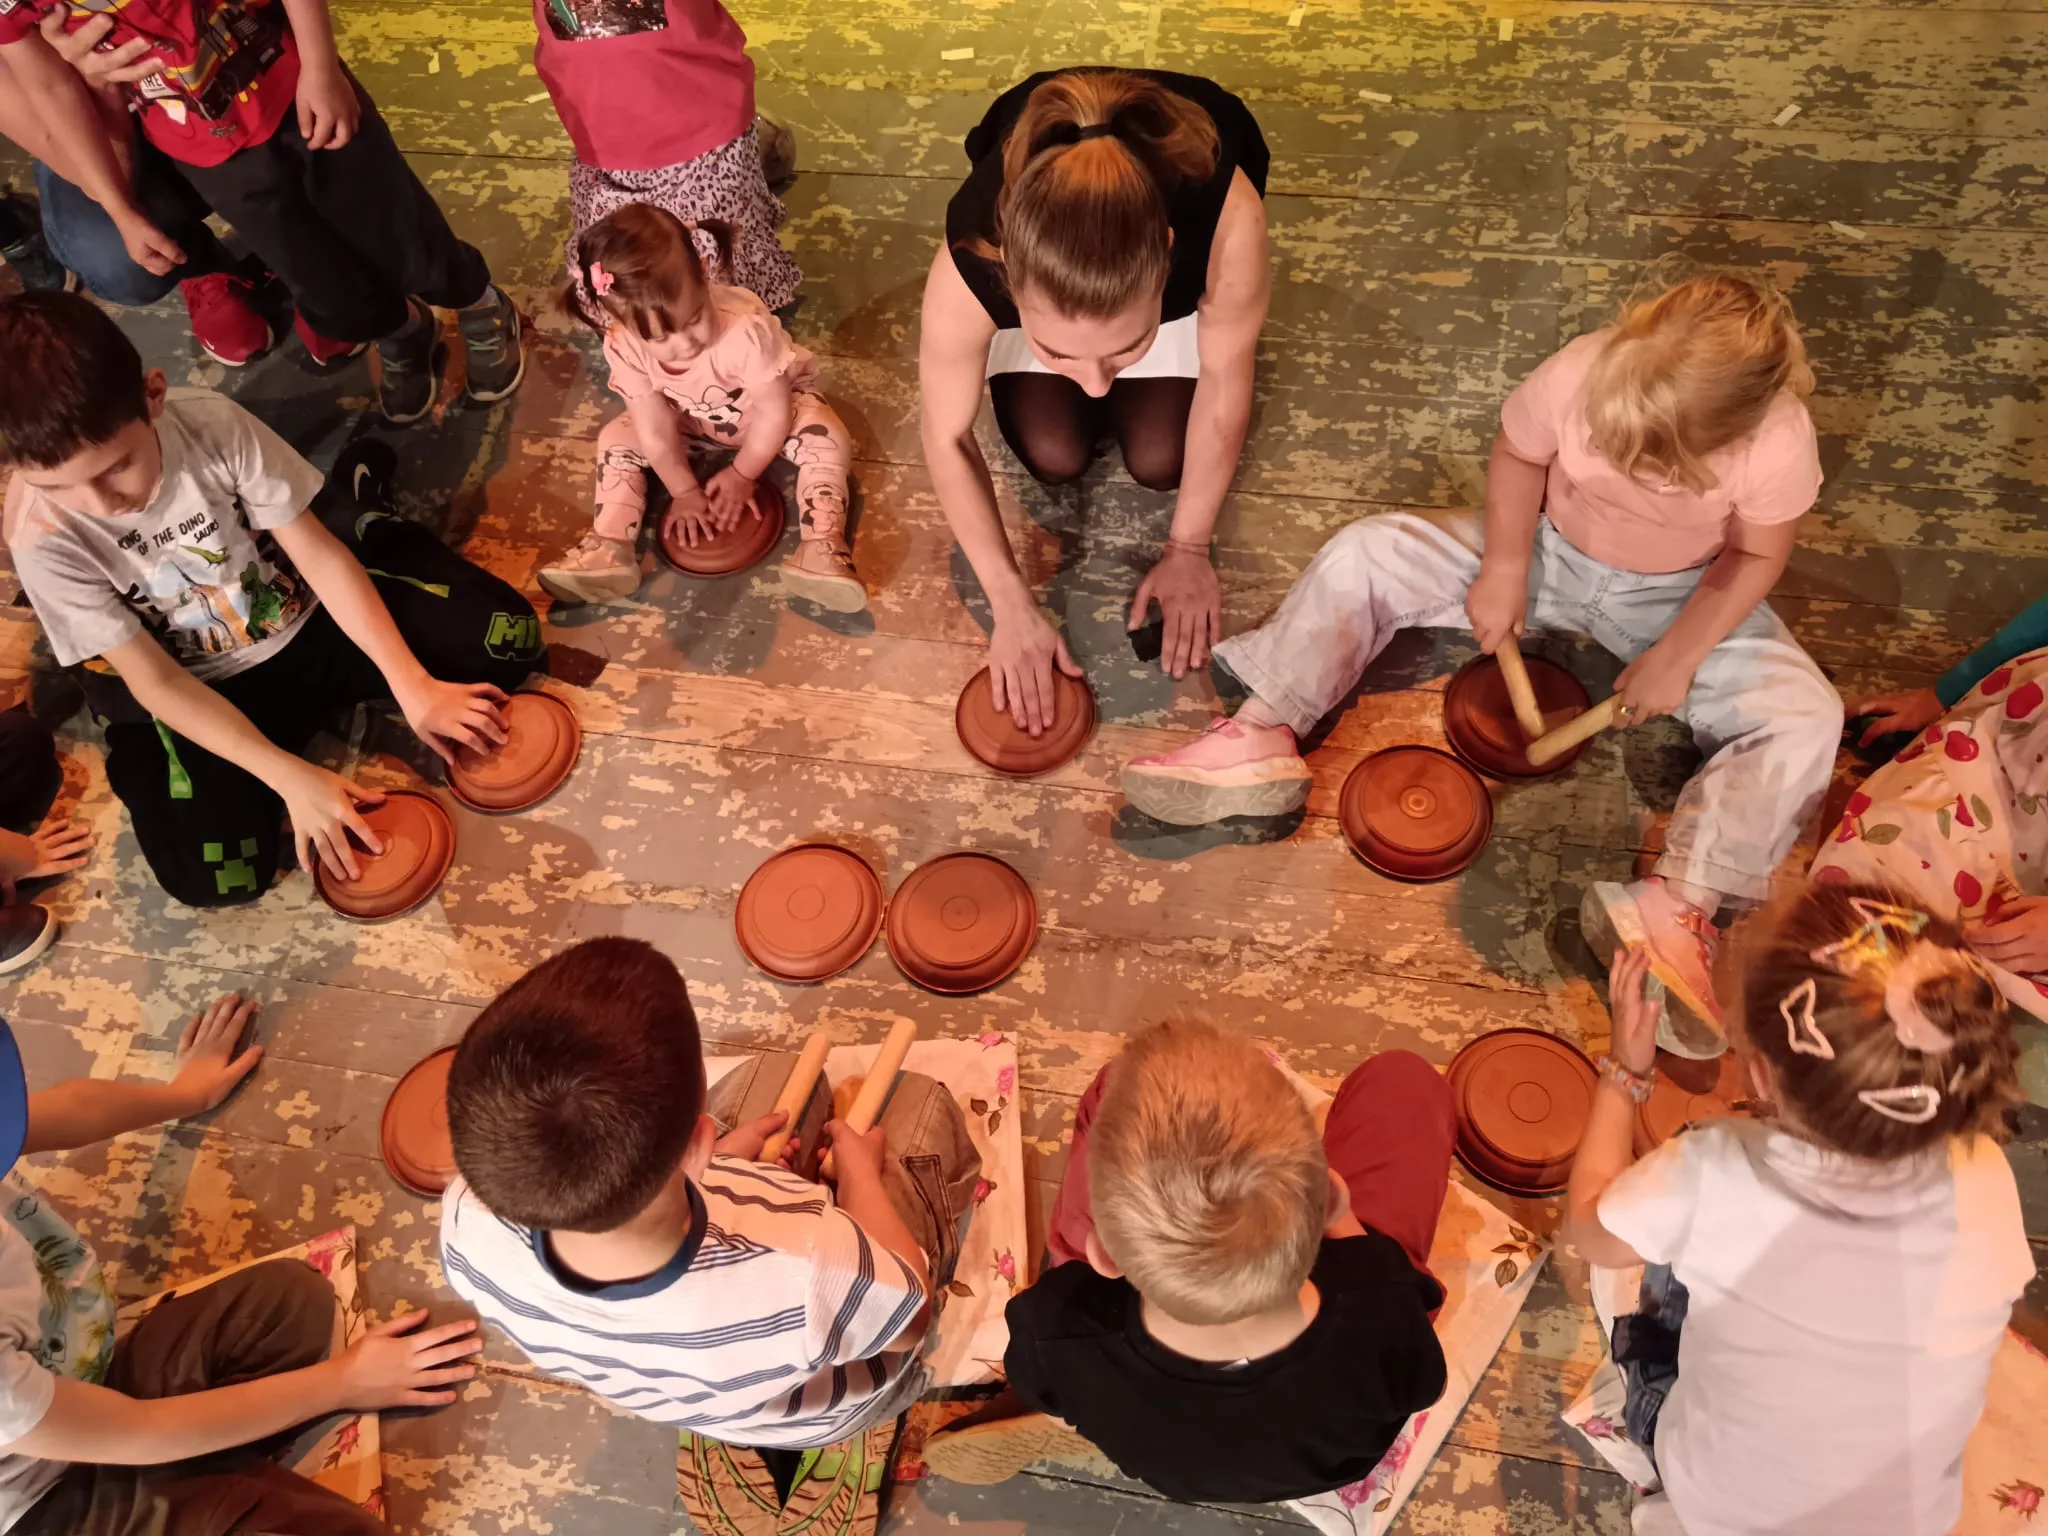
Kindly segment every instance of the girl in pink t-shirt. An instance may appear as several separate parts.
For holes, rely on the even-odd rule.
[[[688,226],[665,209],[632,203],[594,224],[578,242],[582,270],[564,300],[572,315],[603,335],[612,388],[628,407],[599,432],[594,526],[572,550],[536,574],[542,588],[562,602],[616,602],[632,596],[641,582],[640,536],[647,506],[647,475],[655,475],[670,496],[686,542],[734,527],[743,516],[755,516],[755,483],[778,457],[794,465],[800,542],[782,568],[788,590],[836,612],[864,609],[867,592],[854,567],[847,534],[850,450],[846,428],[813,388],[814,362],[752,292],[709,281],[695,238],[708,233],[722,249],[727,232],[716,226]],[[728,450],[730,461],[701,483],[692,457],[713,457]]]
[[[1653,878],[1593,886],[1583,904],[1584,929],[1600,948],[1639,942],[1651,951],[1667,1046],[1699,1056],[1726,1048],[1711,984],[1715,916],[1727,899],[1758,900],[1826,788],[1842,724],[1842,701],[1764,600],[1786,565],[1797,525],[1822,483],[1815,433],[1803,400],[1814,382],[1787,302],[1735,276],[1702,276],[1628,306],[1615,326],[1574,341],[1539,367],[1506,401],[1489,471],[1486,512],[1388,512],[1349,525],[1322,550],[1269,624],[1216,646],[1216,657],[1252,694],[1242,709],[1183,750],[1130,763],[1122,788],[1140,810],[1179,824],[1288,813],[1304,804],[1312,779],[1295,740],[1342,703],[1394,632],[1405,627],[1469,627],[1488,653],[1533,627],[1589,634],[1626,664],[1616,685],[1624,722],[1671,713],[1688,723],[1707,760],[1678,799]]]

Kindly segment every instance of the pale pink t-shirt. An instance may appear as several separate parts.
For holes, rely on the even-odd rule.
[[[707,348],[688,356],[680,337],[648,342],[627,326],[613,324],[602,341],[613,391],[629,400],[660,391],[693,420],[698,434],[737,443],[750,398],[771,387],[789,390],[810,389],[816,375],[814,354],[792,342],[777,319],[749,289],[714,284],[710,294],[720,322],[719,334]]]
[[[1754,433],[1706,458],[1715,485],[1703,494],[1675,484],[1652,487],[1623,474],[1604,459],[1591,444],[1582,397],[1585,381],[1611,330],[1579,337],[1539,366],[1510,396],[1502,408],[1502,429],[1514,452],[1531,463],[1548,463],[1545,515],[1573,547],[1610,566],[1645,574],[1687,570],[1709,563],[1725,546],[1730,517],[1764,525],[1792,521],[1811,509],[1822,480],[1815,429],[1803,401],[1782,391]]]

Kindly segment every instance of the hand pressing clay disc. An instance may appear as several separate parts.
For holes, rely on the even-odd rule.
[[[673,507],[662,519],[658,547],[669,564],[688,574],[711,577],[735,574],[755,566],[779,545],[783,530],[786,506],[779,490],[765,478],[757,483],[754,496],[755,514],[743,515],[735,528],[700,540],[693,546],[685,542]]]
[[[1538,769],[1530,764],[1525,753],[1529,742],[1516,718],[1499,665],[1492,655],[1482,655],[1462,668],[1446,690],[1444,705],[1445,734],[1457,755],[1483,773],[1500,778],[1534,778],[1554,773],[1574,762],[1586,747],[1582,742]],[[1524,656],[1524,664],[1548,730],[1554,729],[1587,710],[1591,702],[1584,687],[1568,670],[1540,658]]]
[[[743,887],[735,911],[736,937],[750,963],[777,980],[803,984],[825,980],[856,963],[871,945],[882,924],[883,902],[880,882],[864,860],[845,849],[825,844],[804,844],[789,849],[765,861]]]
[[[1397,747],[1368,756],[1347,778],[1340,793],[1340,823],[1348,843],[1364,862],[1389,877],[1416,882],[1440,880],[1467,868],[1484,846],[1492,829],[1492,806],[1487,787],[1471,769],[1445,752],[1423,747]]]
[[[487,752],[464,748],[448,774],[448,786],[459,802],[486,813],[523,810],[545,799],[568,778],[580,753],[581,731],[575,713],[565,702],[545,693],[525,692],[512,695],[502,710],[507,729],[506,743]]]
[[[1648,1100],[1636,1107],[1634,1138],[1636,1154],[1640,1158],[1691,1124],[1719,1117],[1750,1116],[1750,1090],[1738,1057],[1732,1050],[1710,1060],[1694,1060],[1658,1051],[1654,1088]]]
[[[1035,942],[1038,919],[1036,899],[1024,879],[1000,859],[977,853],[959,853],[938,858],[911,873],[899,886],[889,907],[885,932],[890,955],[906,977],[929,990],[948,995],[967,995],[997,985],[1019,966]]]
[[[456,1048],[450,1045],[427,1056],[405,1074],[388,1100],[382,1116],[380,1134],[382,1156],[393,1177],[411,1192],[431,1198],[442,1194],[456,1172],[447,1112],[446,1089]]]
[[[451,867],[454,850],[454,831],[449,815],[437,799],[416,791],[387,791],[382,804],[362,809],[361,816],[382,843],[383,853],[372,855],[358,845],[355,851],[360,876],[354,880],[335,877],[316,858],[314,874],[319,895],[339,914],[362,921],[378,921],[407,913],[434,893]]]
[[[1092,734],[1097,718],[1094,697],[1086,682],[1054,669],[1054,718],[1048,729],[1036,739],[1018,727],[1009,712],[996,709],[990,671],[979,671],[962,692],[956,708],[956,729],[962,743],[975,758],[999,773],[1016,777],[1029,777],[1054,770],[1077,757]]]
[[[1459,1157],[1482,1179],[1510,1193],[1533,1196],[1552,1194],[1563,1187],[1589,1119],[1598,1078],[1594,1065],[1584,1054],[1566,1042],[1536,1030],[1509,1027],[1480,1037],[1462,1050],[1449,1068],[1448,1079],[1454,1099]]]

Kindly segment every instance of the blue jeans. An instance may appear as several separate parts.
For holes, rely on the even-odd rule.
[[[1668,1394],[1677,1381],[1679,1341],[1689,1304],[1689,1292],[1669,1265],[1649,1264],[1644,1269],[1638,1312],[1615,1318],[1611,1344],[1612,1356],[1622,1372],[1626,1387],[1624,1421],[1628,1437],[1655,1458],[1654,1442],[1658,1418]]]
[[[161,277],[132,261],[114,221],[96,201],[38,161],[34,166],[45,240],[53,256],[78,276],[85,287],[103,300],[120,305],[147,305],[164,297],[182,280],[233,269],[235,261],[205,222],[210,209],[168,158],[138,134],[134,140],[135,200],[145,215],[186,252],[186,264]]]

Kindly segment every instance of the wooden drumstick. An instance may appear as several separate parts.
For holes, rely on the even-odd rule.
[[[1545,734],[1545,719],[1537,700],[1515,637],[1510,635],[1500,643],[1494,654],[1509,695],[1517,720],[1526,736],[1533,742]]]
[[[1610,696],[1555,730],[1541,736],[1529,745],[1526,756],[1532,766],[1541,767],[1613,724],[1620,702],[1618,697]]]
[[[783,1127],[764,1141],[760,1161],[779,1162],[784,1146],[799,1127],[812,1095],[822,1074],[832,1043],[830,1036],[825,1031],[817,1031],[810,1036],[793,1066],[775,1106],[788,1115]]]
[[[864,1133],[872,1127],[880,1113],[910,1048],[917,1038],[917,1025],[913,1019],[898,1019],[881,1045],[852,1105],[843,1117],[843,1122],[853,1133]],[[829,1149],[820,1167],[828,1175],[833,1172]]]

